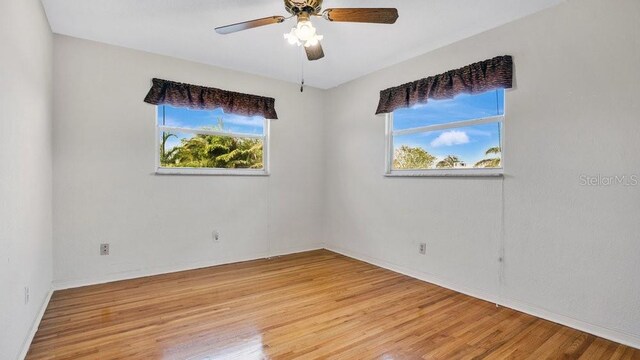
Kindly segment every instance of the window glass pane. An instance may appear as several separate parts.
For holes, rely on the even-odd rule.
[[[263,169],[263,140],[251,138],[237,138],[233,137],[197,134],[160,132],[160,161],[161,167],[219,168],[240,168]]]
[[[393,141],[393,170],[436,169],[444,169],[453,168],[457,169],[478,167],[501,168],[500,129],[500,122],[495,123],[485,124],[414,134],[394,136]]]
[[[419,104],[410,108],[399,109],[394,111],[393,130],[399,130],[466,120],[489,117],[504,114],[504,90],[501,89],[475,95],[461,94],[452,99],[440,100],[430,100],[424,105]]]
[[[223,109],[207,110],[194,110],[186,108],[181,108],[166,105],[162,106],[158,106],[158,124],[173,127],[177,127],[195,129],[203,129],[230,132],[261,135],[264,133],[264,118],[260,116],[256,116],[250,117],[224,113]]]

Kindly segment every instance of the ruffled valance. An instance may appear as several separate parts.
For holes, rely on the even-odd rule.
[[[512,87],[513,65],[512,56],[505,55],[473,64],[438,75],[429,77],[380,91],[379,104],[375,114],[389,113],[399,108],[410,107],[419,103],[425,103],[430,99],[448,99],[462,93],[475,94],[497,89]]]
[[[259,115],[269,119],[277,119],[277,114],[275,110],[275,99],[273,98],[228,91],[219,89],[170,81],[161,79],[154,78],[152,81],[152,86],[144,100],[146,102],[155,105],[169,105],[179,107],[185,107],[193,109],[211,109],[222,108],[225,113],[230,113],[247,116],[254,116]]]

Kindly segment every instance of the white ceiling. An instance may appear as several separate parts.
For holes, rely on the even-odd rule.
[[[295,24],[294,20],[228,35],[219,35],[213,31],[214,27],[252,19],[275,15],[288,15],[284,9],[282,0],[42,0],[53,31],[57,33],[204,63],[293,82],[299,82],[303,49],[288,44],[282,36]],[[555,5],[564,0],[325,0],[324,7],[396,7],[399,11],[399,20],[393,25],[334,23],[318,18],[313,20],[319,34],[324,35],[323,46],[326,57],[317,61],[304,63],[305,81],[307,85],[323,88],[330,88],[372,72]]]

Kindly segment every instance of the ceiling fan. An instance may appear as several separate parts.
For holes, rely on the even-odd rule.
[[[292,15],[288,17],[280,16],[274,16],[247,21],[215,28],[216,32],[220,34],[228,34],[267,25],[281,23],[293,17],[297,17],[297,25],[288,33],[283,36],[292,45],[304,46],[308,60],[318,60],[325,56],[320,41],[324,37],[318,34],[310,21],[311,17],[321,17],[329,21],[389,24],[395,23],[398,17],[398,11],[394,8],[333,8],[322,10],[322,0],[284,0],[285,9]]]

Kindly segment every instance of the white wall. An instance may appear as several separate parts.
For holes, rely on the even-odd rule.
[[[634,0],[570,0],[560,6],[501,27],[327,91],[309,88],[301,95],[296,85],[175,59],[62,36],[54,37],[54,261],[56,286],[64,287],[240,260],[319,247],[325,241],[328,247],[481,297],[506,304],[640,347],[640,266],[640,187],[580,187],[580,175],[628,175],[640,173],[637,91],[640,57],[640,3]],[[384,118],[374,116],[379,90],[501,54],[513,54],[516,65],[516,88],[508,92],[505,149],[505,178],[384,178]],[[280,120],[272,122],[271,177],[154,176],[154,107],[142,101],[153,76],[275,97]],[[3,146],[2,209],[2,236],[3,324],[24,324],[25,332],[47,290],[50,265],[47,261],[48,187],[47,95],[38,106],[12,107],[23,96],[2,99],[3,118],[27,117],[32,121],[2,121]],[[40,36],[35,41],[8,42],[19,50],[2,53],[3,83],[7,67],[35,84],[47,78],[46,54],[26,54],[27,48],[45,52],[51,46]],[[3,11],[2,35],[24,23],[12,12]],[[32,283],[32,309],[22,306],[22,286]],[[16,353],[22,334],[1,337]],[[48,83],[25,89],[21,80],[18,93],[46,92]],[[110,256],[98,256],[98,243],[111,243]],[[428,255],[417,255],[417,243],[427,241]],[[29,239],[27,248],[11,240],[5,248],[3,239]],[[19,140],[26,135],[40,139],[25,146]],[[213,244],[210,231],[218,229],[222,241]],[[502,271],[498,259],[503,245],[505,261]]]
[[[0,137],[0,203],[0,359],[17,359],[30,334],[33,326],[50,291],[52,275],[51,196],[52,181],[51,152],[51,99],[52,35],[39,0],[34,0],[0,1]],[[25,305],[24,289],[27,285],[30,289],[30,301]]]
[[[309,87],[301,94],[297,85],[128,49],[56,35],[54,54],[54,240],[55,278],[56,286],[63,287],[254,258],[321,247],[323,198],[320,190],[322,186],[322,113],[324,92]],[[204,85],[276,98],[276,108],[280,119],[271,123],[271,177],[183,176],[154,175],[155,137],[155,107],[143,102],[153,77]],[[111,243],[110,256],[99,256],[99,243]],[[216,228],[221,236],[219,243],[213,243],[211,233]]]
[[[569,0],[561,5],[340,86],[329,92],[325,134],[326,164],[326,241],[328,247],[463,291],[538,314],[640,347],[640,186],[581,187],[580,175],[640,175],[640,130],[638,88],[640,81],[640,3],[636,0]],[[384,178],[384,116],[374,116],[379,90],[502,54],[514,55],[516,88],[506,93],[505,178]],[[427,256],[418,255],[418,242],[427,242]],[[502,276],[498,260],[503,243],[505,260]]]

